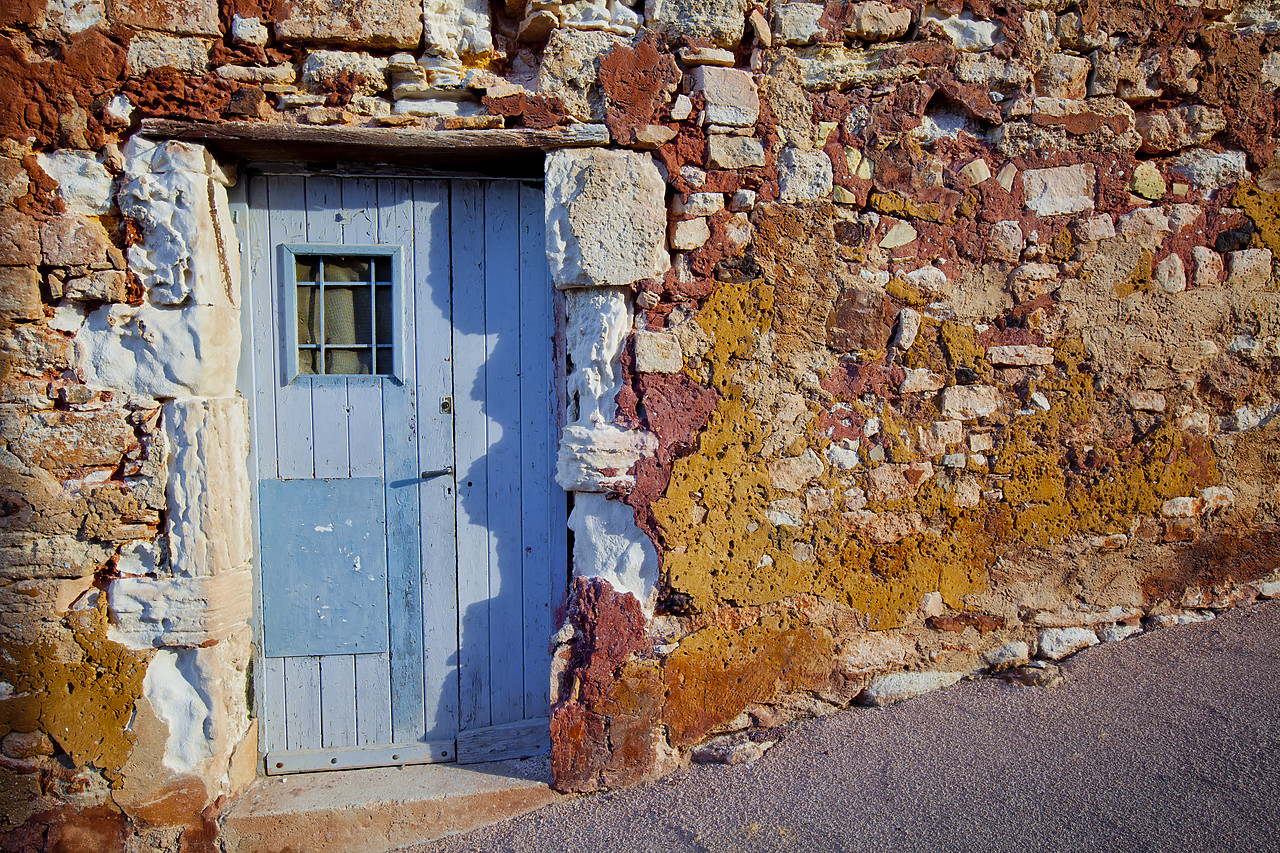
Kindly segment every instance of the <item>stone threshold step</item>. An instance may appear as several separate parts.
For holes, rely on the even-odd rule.
[[[220,840],[226,853],[354,853],[383,853],[411,844],[480,828],[547,805],[565,796],[552,791],[549,761],[544,757],[469,765],[434,764],[324,772],[258,778],[221,818]]]

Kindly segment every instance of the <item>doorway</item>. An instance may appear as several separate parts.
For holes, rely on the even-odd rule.
[[[566,571],[565,494],[553,483],[558,429],[555,295],[546,266],[541,188],[516,181],[253,173],[247,184],[252,444],[258,530],[260,627],[256,698],[266,773],[280,773],[442,761],[470,762],[536,754],[546,750],[552,610],[563,597]]]

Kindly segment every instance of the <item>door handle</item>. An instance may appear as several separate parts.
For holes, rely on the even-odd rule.
[[[450,466],[445,468],[436,470],[424,471],[420,472],[420,478],[425,480],[437,478],[438,477],[452,475],[454,472],[454,468]]]

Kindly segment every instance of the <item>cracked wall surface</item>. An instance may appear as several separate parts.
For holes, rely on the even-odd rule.
[[[225,192],[234,177],[199,145],[147,142],[135,133],[140,118],[481,132],[601,124],[610,144],[546,155],[548,266],[566,301],[567,410],[556,479],[574,495],[572,585],[555,651],[551,737],[557,786],[591,791],[668,773],[709,737],[756,743],[782,722],[860,702],[880,704],[968,676],[1025,664],[1280,593],[1280,166],[1276,165],[1280,24],[1272,4],[1248,0],[992,3],[545,0],[318,3],[33,3],[0,14],[0,72],[17,94],[0,107],[0,554],[0,746],[8,789],[0,847],[87,833],[108,850],[140,827],[206,836],[217,795],[235,790],[254,736],[245,697],[251,587],[247,481],[234,472],[248,451],[245,404],[235,396],[240,274]]]

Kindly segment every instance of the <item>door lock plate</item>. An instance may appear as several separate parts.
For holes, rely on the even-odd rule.
[[[439,411],[443,414],[452,414],[453,410],[453,402],[452,397],[448,396],[440,397],[440,406]]]

